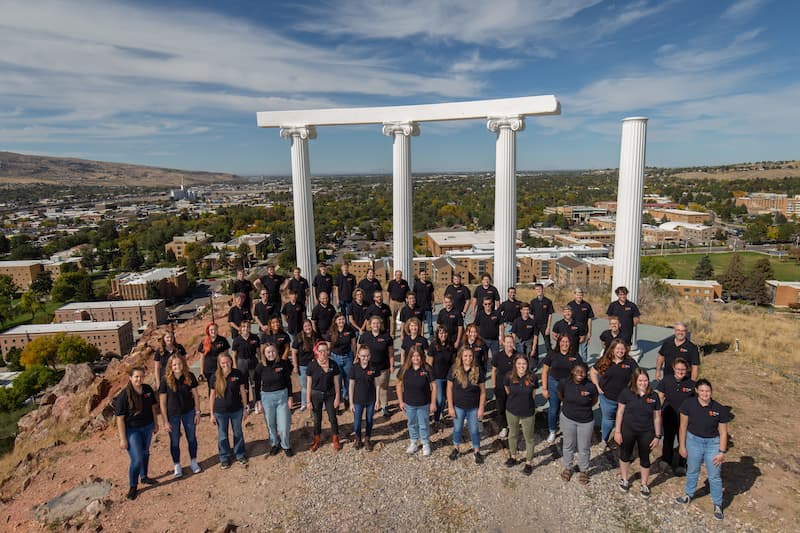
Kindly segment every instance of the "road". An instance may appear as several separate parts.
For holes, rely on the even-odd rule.
[[[215,293],[219,293],[221,282],[218,280],[208,279],[210,280],[198,280],[187,296],[177,304],[168,308],[169,317],[171,321],[183,322],[191,318],[196,314],[198,309],[208,304],[211,294]]]

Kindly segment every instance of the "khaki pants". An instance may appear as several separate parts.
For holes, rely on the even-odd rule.
[[[378,402],[383,409],[388,408],[388,388],[390,376],[390,371],[387,369],[384,370],[377,376],[375,380]]]
[[[401,309],[405,306],[405,302],[397,302],[390,299],[389,305],[391,312],[390,333],[394,338],[396,330],[396,323],[398,314]],[[419,333],[422,334],[422,332]]]
[[[521,427],[526,446],[526,460],[529,464],[532,460],[534,455],[534,416],[523,417],[519,417],[506,410],[505,414],[508,424],[509,436],[508,434],[509,444],[509,452],[511,456],[515,456],[517,452],[518,441]]]

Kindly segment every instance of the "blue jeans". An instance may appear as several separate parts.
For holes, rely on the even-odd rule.
[[[230,442],[228,436],[228,428],[229,423],[232,429],[234,438],[234,454],[237,459],[241,459],[245,458],[245,444],[242,427],[242,423],[243,409],[237,411],[233,413],[213,412],[217,424],[218,436],[218,446],[220,461],[231,461],[231,451]]]
[[[599,401],[601,412],[601,438],[603,442],[607,442],[610,436],[611,432],[614,428],[616,423],[616,415],[618,407],[618,402],[614,400],[608,399],[605,395],[601,394],[599,397]]]
[[[433,315],[432,310],[428,309],[423,311],[423,323],[427,325],[428,335],[429,339],[433,339],[434,335],[433,320]]]
[[[128,445],[128,453],[130,458],[129,475],[129,487],[137,487],[139,478],[146,478],[149,464],[149,452],[154,425],[151,422],[149,425],[135,428],[126,427],[126,438]]]
[[[479,408],[465,409],[454,407],[456,417],[454,421],[453,434],[453,443],[456,447],[460,445],[465,420],[467,421],[472,445],[475,450],[480,449],[480,431],[477,413]]]
[[[195,460],[197,456],[197,446],[195,419],[196,412],[193,408],[188,414],[168,416],[168,420],[171,427],[170,435],[170,451],[174,464],[180,464],[180,428],[182,423],[188,444],[190,459]]]
[[[686,436],[687,462],[687,468],[685,488],[686,495],[693,496],[695,492],[700,472],[701,463],[705,463],[710,488],[711,498],[714,505],[722,506],[723,491],[721,477],[721,469],[713,463],[713,458],[718,454],[720,447],[720,437],[706,438],[698,437],[688,431]]]
[[[349,325],[349,318],[351,311],[352,301],[346,302],[340,300],[340,312],[345,318],[345,322]]]
[[[301,392],[301,407],[303,408],[307,407],[306,397],[307,393],[307,366],[299,366],[299,377]]]
[[[349,376],[353,363],[353,352],[349,352],[345,354],[339,355],[331,353],[331,357],[338,366],[340,371],[339,375],[340,385],[340,397],[342,401],[349,401],[348,386],[349,388]]]
[[[554,432],[557,430],[561,402],[557,393],[558,381],[549,374],[547,386],[549,395],[548,405],[548,423],[549,431]]]
[[[483,339],[487,347],[486,362],[486,370],[488,375],[491,371],[492,363],[491,364],[488,351],[491,351],[491,360],[493,360],[497,357],[500,352],[499,340],[487,340]]]
[[[446,395],[447,381],[446,379],[436,379],[437,392],[436,399],[436,409],[434,415],[434,421],[439,421],[444,410],[446,406],[447,399]]]
[[[588,362],[588,342],[584,342],[579,344],[579,352],[581,359],[582,357],[583,362]]]
[[[375,402],[373,402],[366,404],[353,404],[354,412],[354,424],[353,429],[355,434],[359,439],[361,436],[362,413],[366,413],[366,422],[365,435],[367,439],[371,438],[373,426]]]
[[[267,392],[262,391],[260,396],[262,405],[264,409],[264,415],[269,434],[270,443],[273,447],[278,445],[278,434],[280,434],[280,444],[283,449],[291,449],[289,440],[291,423],[291,413],[288,404],[288,389],[281,389],[283,390]]]
[[[421,406],[412,406],[405,403],[405,412],[408,419],[407,422],[410,440],[414,443],[421,441],[423,445],[430,445],[430,429],[429,418],[430,408],[429,404]]]

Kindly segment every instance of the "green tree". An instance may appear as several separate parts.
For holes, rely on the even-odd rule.
[[[81,262],[87,270],[92,271],[96,265],[96,254],[94,250],[89,247],[84,249],[80,254]]]
[[[9,253],[10,249],[10,244],[8,239],[5,235],[1,234],[0,235],[0,254],[5,254]]]
[[[738,253],[733,253],[725,271],[718,280],[729,294],[733,294],[741,296],[744,294],[746,280],[743,268],[741,257]]]
[[[700,260],[696,266],[693,275],[693,279],[698,280],[714,280],[714,270],[709,255],[704,255]]]
[[[44,308],[39,295],[31,289],[23,293],[20,300],[19,307],[20,310],[31,313],[31,320],[33,320],[38,312]]]
[[[662,258],[646,256],[641,258],[640,267],[640,276],[647,278],[668,278],[675,278],[676,274],[675,271],[669,263]]]
[[[143,265],[145,261],[135,244],[123,254],[121,266],[124,270],[131,271],[138,271]]]
[[[30,288],[32,291],[41,297],[47,296],[51,292],[53,285],[53,281],[51,271],[43,270],[38,273],[36,278],[32,282]]]
[[[11,277],[7,275],[0,275],[0,296],[5,297],[9,299],[13,299],[19,289],[16,285]]]
[[[96,361],[101,355],[99,349],[82,338],[74,335],[66,335],[58,346],[56,357],[58,361],[63,364],[75,364]]]
[[[93,299],[93,285],[90,276],[84,271],[73,272],[65,273],[58,277],[53,285],[51,296],[54,301],[61,302],[66,302],[71,300],[82,301],[88,301]]]
[[[5,359],[8,369],[13,372],[25,370],[24,369],[20,362],[20,358],[22,351],[22,349],[16,346],[12,346],[6,354]]]

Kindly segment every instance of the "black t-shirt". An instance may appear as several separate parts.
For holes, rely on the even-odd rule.
[[[567,304],[572,311],[572,317],[574,321],[583,324],[588,325],[590,320],[594,319],[595,317],[592,307],[589,303],[584,300],[579,305],[574,299]]]
[[[592,422],[594,418],[593,413],[593,405],[598,397],[598,393],[597,389],[593,383],[586,378],[577,385],[571,377],[560,381],[558,385],[558,392],[563,399],[561,405],[562,412],[566,418],[578,423],[583,423]]]
[[[213,407],[214,412],[227,413],[234,413],[243,409],[243,402],[241,394],[241,388],[245,382],[243,375],[238,369],[233,368],[225,379],[226,383],[225,392],[222,397],[215,396]],[[216,372],[209,380],[213,391],[216,379]]]
[[[719,436],[719,424],[730,422],[730,410],[712,399],[708,406],[702,406],[697,397],[686,399],[680,407],[680,414],[688,416],[688,425],[687,430],[695,436],[703,438],[713,438]]]
[[[463,347],[473,349],[473,356],[475,364],[478,364],[481,368],[485,368],[485,364],[488,358],[488,350],[486,345],[482,343],[474,342],[476,343],[469,343],[468,341],[464,341]]]
[[[377,305],[374,303],[368,307],[365,313],[366,320],[374,316],[381,318],[383,323],[383,329],[387,332],[389,329],[392,316],[390,307],[384,303]]]
[[[494,308],[496,304],[500,299],[498,291],[496,287],[492,285],[489,285],[488,288],[484,288],[482,284],[477,286],[474,292],[474,296],[477,302],[478,309],[482,308],[484,298],[488,297],[492,299],[492,307]]]
[[[434,379],[446,379],[453,363],[456,352],[452,345],[446,345],[442,346],[437,342],[431,345],[431,355],[433,359],[433,375]]]
[[[334,316],[336,315],[336,308],[329,303],[326,305],[318,304],[313,308],[311,316],[312,321],[315,321],[317,326],[317,330],[320,335],[324,335],[327,334],[333,321]]]
[[[620,304],[618,299],[610,303],[606,312],[607,316],[614,316],[618,318],[620,322],[621,337],[629,344],[631,343],[634,327],[634,318],[640,316],[640,312],[636,304],[630,301],[626,301],[625,305]]]
[[[331,275],[326,273],[325,275],[319,274],[316,275],[312,282],[312,285],[315,290],[315,293],[318,300],[320,292],[326,292],[331,298],[332,295],[334,283],[333,279]]]
[[[335,395],[335,388],[334,381],[340,373],[338,365],[331,359],[329,359],[327,372],[323,370],[317,360],[312,360],[309,364],[307,370],[307,377],[311,378],[311,390],[326,393],[324,394]]]
[[[367,306],[360,304],[355,301],[351,303],[350,313],[353,317],[353,321],[358,325],[359,329],[363,327],[364,322],[366,319],[366,312]]]
[[[268,302],[266,304],[259,300],[255,304],[253,313],[255,318],[257,318],[261,325],[268,325],[269,320],[274,316],[279,316],[279,307],[276,303]]]
[[[285,316],[287,324],[287,329],[290,334],[295,335],[301,331],[302,331],[302,324],[305,318],[305,308],[298,299],[297,303],[288,302],[284,304],[281,313]]]
[[[618,401],[619,396],[622,391],[628,388],[631,376],[635,368],[639,368],[637,362],[628,356],[618,363],[613,362],[604,373],[598,375],[598,380],[600,387],[603,391],[606,398],[613,401]],[[597,371],[597,362],[594,367]]]
[[[175,343],[171,352],[168,349],[162,352],[161,348],[156,350],[154,356],[154,361],[160,363],[160,377],[162,378],[166,375],[168,361],[171,356],[176,354],[185,357],[186,355],[186,351],[183,345]]]
[[[521,341],[527,341],[533,338],[535,330],[535,321],[530,316],[527,320],[523,320],[521,316],[513,321],[511,332],[513,334]]]
[[[288,281],[287,288],[292,291],[296,292],[297,296],[297,302],[305,308],[306,300],[306,291],[309,290],[309,284],[307,280],[302,276],[297,280],[293,275]]]
[[[674,374],[673,364],[675,360],[680,357],[686,360],[690,366],[689,373],[691,372],[691,366],[700,366],[700,357],[698,347],[690,341],[686,340],[679,346],[675,346],[675,340],[674,336],[665,341],[662,345],[658,354],[664,357],[664,369],[663,367],[664,376],[670,376]]]
[[[480,401],[481,384],[486,380],[482,366],[478,366],[479,375],[477,383],[473,383],[468,379],[465,387],[462,387],[461,383],[456,379],[452,367],[447,378],[452,384],[452,393],[454,406],[463,409],[474,409],[479,407]]]
[[[655,431],[654,422],[654,415],[655,411],[660,411],[661,407],[661,403],[658,396],[654,391],[644,396],[640,396],[634,393],[629,389],[624,389],[620,394],[618,399],[619,403],[625,405],[623,416],[622,424],[634,431],[641,432]]]
[[[302,335],[296,335],[292,344],[292,348],[297,349],[298,365],[303,367],[307,366],[314,357],[313,350],[314,345],[316,341],[309,342],[309,346],[307,351],[303,348],[303,344]]]
[[[399,282],[394,279],[388,282],[387,288],[388,292],[391,299],[397,302],[404,302],[406,294],[411,290],[408,283],[405,279],[401,279]]]
[[[462,284],[456,287],[455,285],[451,284],[445,288],[445,296],[451,296],[453,304],[453,309],[459,313],[459,314],[463,312],[467,302],[470,300],[471,293],[468,287]]]
[[[570,377],[572,368],[577,365],[582,364],[581,359],[574,354],[563,355],[559,352],[549,351],[548,352],[543,361],[543,365],[549,367],[549,376],[551,376],[558,381]]]
[[[424,365],[415,371],[412,366],[406,370],[403,376],[403,399],[406,404],[417,407],[430,404],[431,396],[431,383],[433,379],[430,367]]]
[[[553,314],[554,308],[552,301],[546,297],[542,297],[541,300],[535,297],[530,301],[530,312],[537,326],[546,326],[549,316]]]
[[[334,342],[332,335],[330,338],[331,344],[331,354],[342,355],[351,354],[353,350],[352,342],[355,337],[355,330],[350,325],[346,324],[341,332],[339,332],[337,327],[337,338]]]
[[[244,306],[238,307],[234,305],[230,309],[228,315],[228,322],[235,324],[238,328],[231,328],[231,336],[235,339],[239,334],[238,326],[240,326],[243,320],[252,321],[252,316],[250,310]]]
[[[377,278],[373,278],[370,282],[366,277],[359,282],[358,287],[362,289],[364,297],[363,300],[365,302],[373,302],[373,296],[374,292],[382,292],[382,286],[380,282]]]
[[[429,349],[429,345],[428,341],[425,337],[421,335],[417,335],[414,339],[409,336],[404,337],[401,345],[403,352],[407,355],[409,351],[412,346],[417,346],[420,350],[424,358]]]
[[[513,324],[515,320],[521,316],[521,312],[522,302],[515,300],[506,300],[500,305],[499,310],[500,316],[503,323]]]
[[[512,376],[508,372],[503,381],[503,385],[508,389],[508,393],[506,401],[506,410],[516,416],[521,417],[526,417],[533,416],[535,412],[534,392],[538,386],[538,381],[536,375],[531,373],[524,380],[518,380],[518,383],[512,383]]]
[[[381,372],[369,366],[365,369],[360,364],[356,364],[350,369],[349,379],[354,381],[354,386],[350,393],[353,404],[364,405],[374,404],[376,400],[375,377]]]
[[[625,339],[622,334],[620,330],[615,337],[610,329],[609,329],[602,332],[600,336],[600,340],[605,348],[608,348],[613,340],[619,338],[625,341]]]
[[[413,289],[412,289],[416,296],[417,305],[424,311],[432,310],[433,306],[433,301],[434,287],[431,281],[427,280],[423,282],[416,279]]]
[[[443,308],[440,311],[437,318],[437,324],[443,327],[448,333],[451,339],[455,339],[458,332],[458,326],[464,327],[463,315],[454,308],[449,311]]]
[[[287,348],[290,344],[290,337],[287,333],[283,331],[279,331],[278,333],[266,335],[265,337],[264,344],[273,344],[277,347],[278,356],[282,358]]]
[[[490,313],[486,314],[484,308],[480,308],[476,311],[474,323],[478,326],[479,334],[483,340],[499,340],[499,327],[502,322],[497,311],[493,308]]]
[[[293,368],[292,364],[287,360],[277,359],[274,361],[267,361],[266,367],[260,363],[255,367],[254,376],[254,391],[272,392],[287,389],[289,397],[293,393],[291,376]]]
[[[415,317],[421,321],[423,317],[423,310],[418,306],[410,307],[406,305],[399,311],[399,317],[400,321],[404,323],[410,319]]]
[[[492,365],[496,370],[497,382],[502,383],[506,376],[506,375],[510,373],[514,365],[514,361],[517,356],[517,352],[515,350],[510,356],[506,354],[505,350],[501,349],[498,354],[493,354]]]
[[[127,394],[127,386],[123,388],[114,400],[114,410],[115,416],[124,416],[126,428],[136,428],[146,426],[154,422],[153,410],[152,407],[157,404],[157,398],[152,388],[146,384],[142,384],[141,405],[141,410],[136,410],[134,405],[129,404]]]
[[[664,395],[663,408],[670,407],[677,413],[684,401],[695,396],[695,382],[686,376],[681,382],[677,382],[674,375],[664,376],[660,383],[659,389]]]
[[[168,416],[178,416],[186,414],[190,412],[196,408],[192,390],[198,386],[198,381],[193,373],[189,373],[188,380],[183,374],[176,381],[176,390],[173,391],[168,385],[165,379],[161,381],[159,389],[159,395],[166,395],[167,413]]]
[[[371,354],[371,363],[376,370],[382,371],[389,368],[390,357],[394,358],[393,340],[389,334],[385,332],[380,333],[376,338],[370,331],[365,331],[360,338],[360,343],[368,347]]]
[[[353,274],[349,273],[347,275],[339,274],[335,279],[335,286],[338,290],[338,298],[340,302],[352,302],[353,298],[353,293],[356,286],[356,280]]]
[[[566,336],[570,338],[573,352],[576,352],[580,342],[580,338],[586,334],[586,326],[573,320],[570,324],[566,320],[561,319],[552,326],[552,334],[560,336]]]
[[[257,359],[258,350],[260,345],[260,340],[258,336],[251,333],[246,339],[242,336],[236,337],[233,341],[233,349],[236,354],[237,366],[240,361],[247,360],[248,362],[255,363]]]
[[[226,353],[231,348],[226,338],[218,335],[214,341],[212,341],[209,353],[204,353],[204,347],[204,342],[201,342],[198,348],[198,351],[204,354],[203,359],[203,373],[207,375],[207,374],[216,372],[217,364],[217,360],[220,354]]]
[[[237,279],[233,281],[231,288],[233,294],[240,293],[244,293],[245,297],[243,303],[243,307],[249,310],[252,302],[251,297],[251,293],[253,290],[253,285],[250,280],[245,278],[241,280]]]
[[[268,302],[280,307],[281,299],[280,289],[285,281],[284,277],[278,274],[271,276],[267,275],[261,276],[260,281],[263,287],[267,290],[268,296]]]

